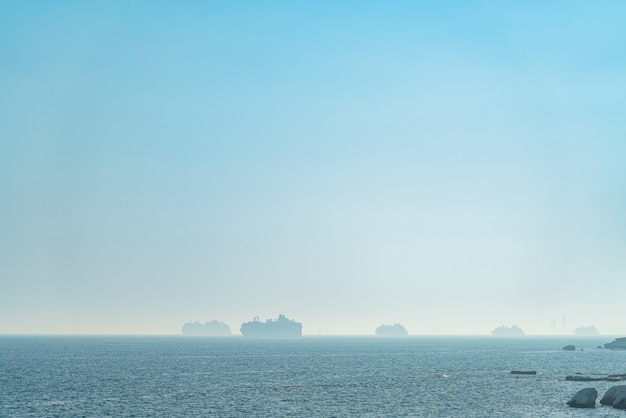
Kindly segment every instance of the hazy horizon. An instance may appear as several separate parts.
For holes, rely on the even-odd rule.
[[[184,322],[217,320],[228,323],[234,333],[255,315],[265,319],[284,314],[304,324],[304,334],[371,334],[379,324],[402,323],[411,334],[489,334],[496,326],[518,324],[528,334],[547,334],[566,317],[563,333],[592,324],[604,335],[626,334],[626,325],[617,313],[626,271],[626,129],[621,110],[626,108],[624,3],[568,1],[506,3],[495,1],[302,3],[234,1],[132,1],[84,2],[64,0],[0,3],[0,110],[3,120],[0,126],[0,334],[179,334]]]

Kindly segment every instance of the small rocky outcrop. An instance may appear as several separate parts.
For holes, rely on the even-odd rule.
[[[600,401],[601,405],[608,405],[612,406],[617,409],[626,409],[626,385],[618,385],[610,388],[604,395]]]
[[[604,348],[607,349],[618,350],[622,350],[626,349],[626,337],[619,337],[621,338],[616,338],[613,342],[607,343],[604,344]]]
[[[565,346],[564,346],[562,350],[569,351],[574,351],[576,349],[575,345],[567,345]]]
[[[595,376],[589,376],[577,374],[574,375],[566,376],[565,380],[572,381],[586,382],[591,381],[603,381],[616,382],[626,380],[626,375],[622,374],[618,374]]]
[[[537,373],[537,371],[533,370],[514,370],[510,372],[511,374],[526,375],[536,375]]]
[[[577,408],[591,408],[595,407],[595,403],[598,393],[595,388],[584,388],[577,392],[567,403],[569,406]]]

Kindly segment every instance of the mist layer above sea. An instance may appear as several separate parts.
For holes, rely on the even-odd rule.
[[[137,337],[96,336],[82,337],[26,337],[0,336],[0,416],[206,416],[225,417],[248,416],[276,417],[297,416],[319,417],[380,416],[466,416],[474,417],[497,416],[614,416],[619,411],[605,407],[582,411],[567,407],[566,402],[579,388],[595,386],[601,394],[616,383],[566,381],[565,377],[574,373],[593,374],[625,373],[626,351],[611,351],[596,348],[612,337],[530,337],[507,339],[488,337],[414,337],[395,339],[368,337],[308,337],[280,340],[233,338]],[[537,375],[520,376],[511,375],[510,370],[537,370]],[[566,344],[577,345],[576,351],[562,351]]]

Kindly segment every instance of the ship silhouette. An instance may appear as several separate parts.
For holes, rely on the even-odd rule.
[[[382,325],[376,328],[375,332],[378,336],[387,337],[404,337],[408,336],[408,333],[404,327],[400,323],[395,323],[393,326],[389,325]]]
[[[595,336],[599,335],[599,331],[592,325],[590,326],[584,326],[577,328],[574,332],[575,335],[582,336]]]
[[[202,324],[198,321],[185,323],[181,331],[183,335],[190,336],[230,336],[231,332],[230,328],[227,324],[214,320]]]
[[[269,338],[287,338],[302,337],[302,324],[281,314],[276,320],[270,319],[264,322],[260,321],[258,316],[252,321],[241,324],[240,332],[246,337]]]
[[[502,326],[495,328],[491,333],[495,336],[524,336],[525,334],[523,330],[519,327],[517,325],[513,325],[509,327],[502,325]]]

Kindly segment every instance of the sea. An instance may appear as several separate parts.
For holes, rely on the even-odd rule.
[[[174,336],[0,336],[0,416],[5,417],[603,417],[626,416],[626,412],[599,405],[591,410],[567,407],[567,401],[581,388],[594,387],[599,391],[598,401],[607,389],[618,384],[604,381],[583,382],[567,381],[566,376],[575,374],[598,375],[626,373],[626,351],[614,351],[597,348],[614,337],[578,337],[574,336],[502,338],[487,336],[477,337],[421,336],[393,339],[374,337],[307,336],[297,339],[251,339],[240,337],[211,338]],[[511,370],[535,370],[537,375],[514,375]],[[575,344],[576,351],[562,351],[567,344]]]

